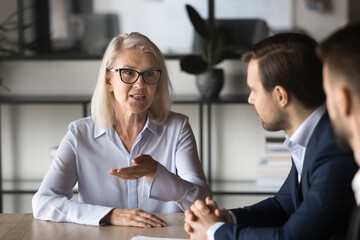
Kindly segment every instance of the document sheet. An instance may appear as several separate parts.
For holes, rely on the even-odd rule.
[[[131,240],[189,240],[187,239],[171,238],[161,238],[155,237],[139,236],[134,236],[136,237],[132,237]]]

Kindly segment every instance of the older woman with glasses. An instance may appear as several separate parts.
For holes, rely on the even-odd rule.
[[[211,194],[199,161],[195,139],[186,116],[170,111],[170,83],[163,56],[157,47],[146,37],[138,33],[118,35],[109,44],[103,58],[91,104],[92,116],[72,122],[38,191],[34,196],[32,202],[34,217],[38,219],[92,225],[112,224],[117,225],[145,227],[159,227],[166,226],[165,222],[152,213],[185,211],[198,199],[202,199]],[[78,201],[73,200],[73,187],[78,184]]]

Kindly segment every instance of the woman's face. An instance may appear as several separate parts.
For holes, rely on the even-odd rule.
[[[121,79],[119,72],[109,72],[109,77],[106,81],[108,91],[113,92],[115,99],[115,108],[116,113],[146,114],[153,101],[157,86],[157,84],[153,85],[150,85],[144,82],[143,76],[140,76],[136,82],[131,84],[124,83]],[[118,69],[122,68],[131,69],[141,72],[152,70],[158,70],[159,68],[154,56],[150,53],[143,53],[139,50],[135,49],[124,49],[118,55],[114,65],[114,69]]]

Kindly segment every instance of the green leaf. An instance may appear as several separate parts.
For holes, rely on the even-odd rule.
[[[205,72],[207,69],[207,63],[203,60],[201,56],[197,55],[187,55],[180,60],[180,65],[182,70],[188,73],[193,74],[199,74]]]
[[[229,54],[229,52],[222,48],[221,49],[217,49],[217,50],[213,52],[213,60],[212,65],[215,65],[221,62],[225,59],[228,58]]]
[[[195,30],[199,35],[206,39],[209,39],[210,37],[209,29],[206,22],[205,22],[199,14],[194,8],[189,5],[186,5],[186,8],[188,15]]]
[[[215,65],[219,63],[225,59],[229,56],[229,51],[228,53],[227,49],[229,45],[229,35],[227,29],[223,27],[219,26],[215,30],[213,34],[214,38],[212,53],[213,58],[212,59],[212,65]]]
[[[229,45],[229,33],[227,29],[221,26],[217,27],[216,27],[213,33],[213,42],[214,40],[213,46],[215,49],[218,48],[223,48]]]

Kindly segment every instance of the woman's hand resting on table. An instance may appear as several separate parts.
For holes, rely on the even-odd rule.
[[[144,211],[141,209],[113,209],[109,214],[105,216],[101,222],[116,225],[128,226],[145,227],[165,227],[166,223],[155,215]],[[140,154],[131,161],[135,164],[129,167],[117,169],[113,169],[109,170],[110,174],[120,178],[125,179],[134,180],[144,176],[150,181],[152,181],[154,176],[157,169],[157,162],[149,155],[144,154]]]
[[[158,162],[157,162],[149,155],[144,154],[140,154],[131,161],[135,164],[133,166],[117,169],[113,169],[109,170],[109,173],[122,179],[134,180],[144,176],[150,181],[152,181],[154,177],[157,167]]]
[[[138,208],[139,209],[112,209],[101,221],[101,223],[105,223],[113,225],[130,226],[141,227],[145,228],[158,227],[163,227],[167,226],[166,222],[161,219],[155,215],[144,211],[143,210]]]

